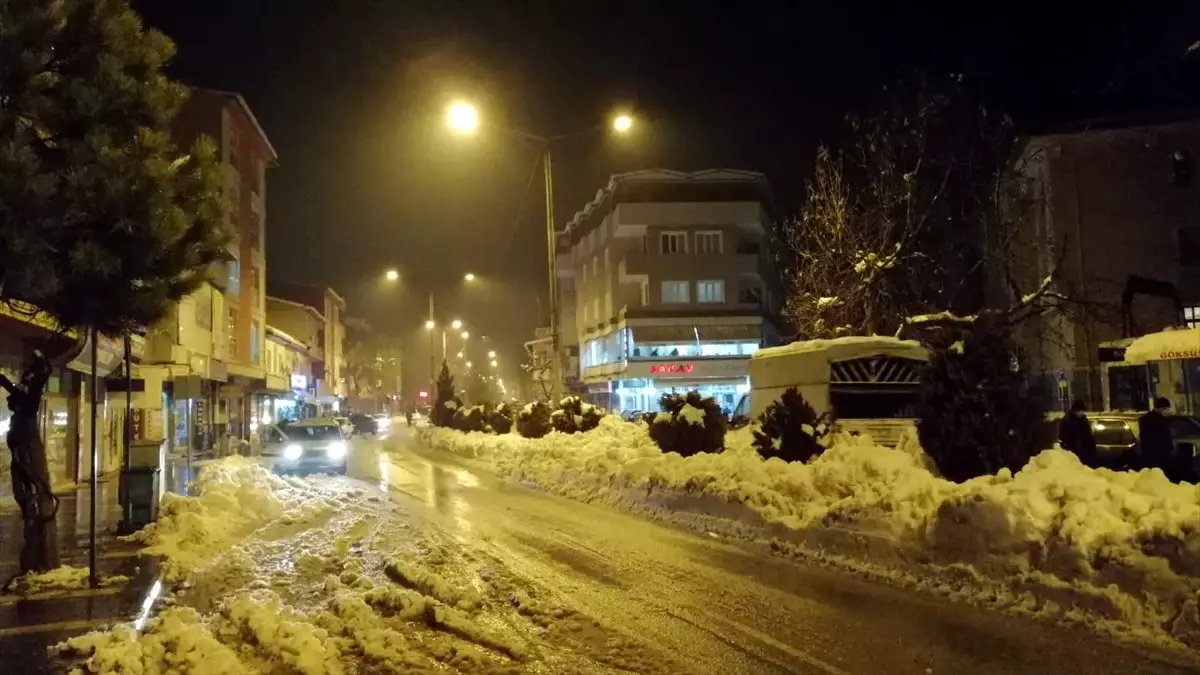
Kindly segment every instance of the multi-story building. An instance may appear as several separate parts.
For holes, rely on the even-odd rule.
[[[759,347],[777,340],[776,305],[780,293],[766,237],[773,207],[770,188],[763,174],[728,170],[712,170],[690,173],[655,170],[616,175],[568,224],[559,244],[560,306],[567,311],[559,318],[564,352],[578,351],[578,376],[593,402],[618,410],[655,410],[661,393],[698,390],[731,409],[748,386],[747,360]]]
[[[314,415],[317,409],[314,365],[322,362],[322,351],[316,344],[315,337],[319,332],[319,328],[308,330],[304,333],[313,337],[312,342],[307,343],[287,333],[275,326],[268,324],[264,353],[264,363],[268,389],[275,392],[287,392],[282,395],[273,396],[264,403],[264,408],[256,422],[261,423],[277,422],[281,419],[302,419]],[[316,321],[310,314],[304,321],[305,326],[319,326],[321,322]]]
[[[345,362],[344,348],[345,334],[344,318],[346,305],[344,300],[333,289],[292,283],[273,283],[267,303],[270,323],[319,351],[320,357],[313,367],[313,389],[315,400],[323,411],[338,411],[347,393],[342,373]]]
[[[1027,365],[1040,378],[1047,400],[1056,408],[1078,398],[1097,408],[1106,404],[1125,407],[1144,406],[1146,394],[1102,376],[1104,359],[1119,358],[1119,350],[1106,349],[1134,336],[1200,319],[1200,182],[1195,161],[1200,152],[1200,121],[1190,120],[1116,126],[1094,125],[1084,131],[1032,137],[1020,162],[1026,176],[1025,195],[1038,207],[1023,233],[1024,245],[1016,247],[1025,286],[1031,288],[1053,271],[1057,271],[1056,288],[1082,301],[1069,313],[1052,313],[1036,318],[1020,328],[1018,338]],[[1190,389],[1182,373],[1159,372],[1154,377],[1166,383],[1165,390]],[[1117,389],[1117,397],[1104,396]]]
[[[230,228],[234,235],[228,250],[228,261],[213,270],[208,283],[178,304],[147,336],[147,348],[138,376],[146,379],[146,392],[163,391],[163,403],[144,395],[140,403],[148,410],[160,410],[167,438],[173,447],[209,448],[223,439],[248,439],[262,399],[269,395],[262,360],[265,325],[265,173],[278,157],[243,97],[234,93],[195,88],[175,121],[176,142],[185,147],[204,135],[218,146]]]

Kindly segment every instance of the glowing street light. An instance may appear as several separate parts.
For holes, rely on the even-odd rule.
[[[456,319],[451,322],[451,326],[454,330],[458,330],[462,328],[462,321]]]
[[[489,358],[493,359],[496,357],[496,353],[494,350],[490,350],[487,354]]]
[[[463,331],[461,334],[461,339],[466,340],[469,338],[470,334],[468,331]]]
[[[392,282],[399,280],[399,274],[398,270],[394,269],[388,269],[385,273],[385,277],[387,281]]]
[[[476,279],[476,275],[472,273],[466,273],[464,276],[464,280],[468,282],[474,281]]]
[[[460,134],[470,134],[475,132],[479,125],[479,117],[476,108],[471,104],[464,102],[455,102],[449,108],[447,114],[447,122],[451,129]]]
[[[460,359],[464,358],[464,353],[463,351],[459,351],[456,355],[458,359]]]
[[[626,133],[633,127],[633,118],[627,114],[618,114],[613,120],[613,129],[619,133]]]
[[[467,361],[465,364],[466,368],[468,369],[472,368],[472,363],[471,361]]]
[[[493,368],[497,367],[498,363],[497,361],[493,359],[490,363],[491,367],[493,367]]]
[[[432,320],[427,320],[424,325],[426,329],[431,331],[433,330],[435,326],[435,322]]]

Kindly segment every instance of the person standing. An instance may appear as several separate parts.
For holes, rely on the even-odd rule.
[[[1076,400],[1060,424],[1059,434],[1062,447],[1076,454],[1082,463],[1087,466],[1095,467],[1097,460],[1097,448],[1090,422],[1085,415],[1085,406],[1082,401]]]
[[[1164,397],[1157,397],[1154,402],[1154,409],[1141,416],[1138,421],[1142,466],[1147,468],[1158,467],[1166,473],[1169,479],[1175,480],[1174,462],[1175,444],[1167,415],[1172,407],[1170,401]]]

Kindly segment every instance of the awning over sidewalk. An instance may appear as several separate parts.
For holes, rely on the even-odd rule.
[[[1183,328],[1152,333],[1135,339],[1125,350],[1125,362],[1135,364],[1143,364],[1154,361],[1200,358],[1200,328]]]

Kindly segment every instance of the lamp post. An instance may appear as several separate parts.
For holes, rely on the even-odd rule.
[[[559,300],[557,286],[557,255],[554,207],[554,189],[551,150],[555,143],[601,130],[606,125],[602,124],[584,130],[552,136],[542,136],[517,129],[497,126],[495,128],[533,143],[540,148],[544,183],[546,226],[547,258],[550,304],[550,327],[552,351],[551,365],[552,399],[556,400],[561,397],[562,379],[561,348],[559,320]],[[459,101],[452,104],[447,111],[447,125],[456,132],[465,135],[475,133],[480,125],[480,115],[471,103]],[[627,134],[632,128],[635,120],[628,114],[622,113],[612,117],[611,129],[620,134]]]

